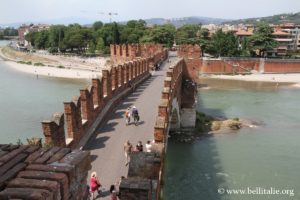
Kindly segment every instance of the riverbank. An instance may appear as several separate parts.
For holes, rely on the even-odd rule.
[[[71,78],[88,79],[95,78],[101,76],[102,70],[107,68],[107,58],[98,57],[96,58],[88,58],[70,57],[58,56],[46,54],[44,55],[36,53],[31,53],[19,52],[12,49],[8,47],[0,48],[0,56],[7,65],[16,70],[21,72],[33,74],[37,76],[57,77],[62,78]]]
[[[59,68],[43,66],[34,66],[25,64],[21,64],[13,61],[4,61],[8,66],[18,71],[26,73],[33,74],[37,76],[37,78],[40,76],[54,77],[61,78],[68,78],[89,79],[96,78],[100,76],[101,76],[101,72],[94,72],[87,70],[74,69],[66,68]]]
[[[216,79],[236,80],[254,82],[267,82],[276,84],[280,85],[280,83],[289,83],[296,87],[300,87],[300,73],[293,73],[289,74],[260,74],[240,75],[206,75],[202,77],[206,77]]]

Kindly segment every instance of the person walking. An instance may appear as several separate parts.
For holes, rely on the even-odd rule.
[[[134,105],[132,108],[132,113],[131,114],[134,120],[135,125],[137,126],[140,118],[138,110]]]
[[[146,152],[151,152],[152,145],[150,141],[148,140],[145,146],[146,148]]]
[[[125,114],[126,126],[129,125],[130,121],[130,107],[126,109],[128,110],[125,111]]]
[[[143,145],[141,141],[140,140],[136,146],[136,150],[139,152],[143,152]]]
[[[124,151],[126,160],[125,166],[127,166],[129,162],[129,156],[132,151],[132,145],[128,139],[126,143],[125,141],[124,147]]]
[[[116,188],[119,198],[120,196],[120,187],[121,183],[125,178],[125,176],[121,176],[119,180],[118,180],[116,184]]]
[[[98,180],[96,172],[92,172],[91,174],[90,183],[90,190],[92,198],[93,200],[95,197],[94,195],[95,191],[97,191],[99,196],[100,192],[100,189],[101,185],[99,180]]]
[[[117,200],[117,191],[115,185],[111,185],[110,188],[111,200]]]

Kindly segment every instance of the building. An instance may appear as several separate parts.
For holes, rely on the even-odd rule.
[[[297,39],[297,50],[300,50],[300,34],[299,32]]]
[[[281,30],[276,30],[278,31],[274,31],[273,35],[272,33],[274,39],[278,42],[278,47],[272,50],[273,51],[268,51],[268,55],[270,56],[274,56],[276,55],[280,56],[284,56],[286,55],[288,50],[290,50],[294,48],[294,43],[293,36],[290,34]]]
[[[48,30],[50,27],[49,25],[45,24],[35,24],[37,25],[32,24],[28,25],[24,24],[23,25],[19,27],[18,32],[19,40],[19,44],[26,46],[28,45],[28,43],[25,39],[25,35],[29,33],[29,32],[36,31]]]
[[[30,26],[28,25],[23,24],[23,25],[19,27],[18,31],[19,41],[22,43],[26,42],[25,41],[25,36],[28,32],[29,34],[30,28]]]
[[[299,42],[300,34],[300,30],[297,26],[297,28],[291,29],[283,29],[282,31],[287,33],[290,34],[292,41],[288,46],[288,50],[295,51],[300,49],[300,40]]]
[[[274,49],[267,52],[268,57],[269,56],[283,56],[287,55],[287,52],[290,51],[300,50],[300,25],[296,25],[292,23],[286,23],[288,24],[271,25],[271,26],[274,30],[273,37],[278,43],[278,47]],[[239,28],[237,32],[235,34],[239,39],[240,44],[242,43],[243,39],[252,36],[256,28],[257,27],[255,27],[251,25],[246,25],[242,28]]]

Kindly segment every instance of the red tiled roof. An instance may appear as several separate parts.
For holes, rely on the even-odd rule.
[[[275,32],[271,34],[273,35],[279,35],[282,36],[282,35],[286,36],[291,34],[278,30],[280,31],[275,31]]]
[[[253,35],[253,32],[241,30],[238,30],[235,34],[238,36],[249,36]]]

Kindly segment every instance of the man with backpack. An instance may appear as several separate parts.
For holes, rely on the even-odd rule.
[[[132,108],[132,116],[134,120],[136,126],[137,126],[140,118],[139,115],[137,108],[134,106]]]

